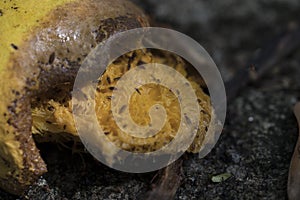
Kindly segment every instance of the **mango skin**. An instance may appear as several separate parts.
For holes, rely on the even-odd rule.
[[[32,137],[31,126],[32,128],[31,106],[41,101],[40,96],[47,98],[53,94],[53,88],[58,85],[67,83],[71,87],[79,67],[86,55],[100,42],[117,32],[148,25],[146,16],[130,2],[123,0],[45,0],[41,1],[29,0],[24,1],[20,0],[0,1],[1,14],[0,19],[0,95],[1,99],[0,106],[0,187],[11,193],[20,195],[41,175],[47,171],[46,165],[41,157]]]

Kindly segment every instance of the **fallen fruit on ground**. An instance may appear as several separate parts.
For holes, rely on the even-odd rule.
[[[130,2],[123,0],[53,0],[39,1],[29,0],[25,2],[20,0],[1,1],[0,30],[0,98],[0,187],[11,193],[20,195],[41,175],[48,170],[34,142],[49,142],[80,141],[77,134],[72,115],[71,104],[71,90],[79,67],[84,59],[95,46],[115,33],[134,28],[149,26],[147,18],[142,11]],[[137,50],[121,57],[109,67],[100,79],[96,98],[96,102],[100,109],[97,115],[100,124],[103,124],[109,139],[124,149],[139,152],[154,151],[173,138],[177,128],[180,115],[177,101],[169,90],[160,86],[146,86],[137,91],[132,97],[133,111],[137,113],[136,118],[137,123],[143,124],[148,122],[147,114],[138,110],[143,104],[145,109],[156,102],[166,105],[167,112],[170,117],[162,131],[154,137],[142,142],[138,139],[125,137],[115,124],[109,110],[111,92],[119,77],[135,66],[141,61],[145,63],[154,62],[160,62],[176,68],[182,75],[186,76],[195,90],[203,112],[199,113],[200,117],[198,134],[188,151],[198,152],[204,139],[211,116],[212,109],[209,98],[200,87],[199,80],[194,77],[190,77],[185,69],[187,65],[182,59],[167,52],[156,54],[147,50]]]

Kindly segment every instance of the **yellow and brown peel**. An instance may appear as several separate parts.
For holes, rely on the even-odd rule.
[[[38,1],[30,0],[26,1],[14,0],[0,2],[1,13],[0,20],[0,93],[1,98],[0,109],[0,187],[14,194],[21,194],[39,176],[47,171],[46,166],[40,155],[32,137],[31,127],[32,123],[31,109],[47,99],[51,99],[65,101],[70,98],[70,94],[64,94],[61,100],[57,91],[63,86],[71,88],[77,71],[82,61],[92,48],[104,39],[117,32],[148,25],[146,17],[138,8],[128,1],[120,0],[52,0]]]

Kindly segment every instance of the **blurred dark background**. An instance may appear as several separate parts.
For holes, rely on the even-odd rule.
[[[197,155],[188,154],[184,164],[184,171],[185,177],[176,195],[176,199],[287,199],[286,188],[289,163],[298,134],[296,121],[291,108],[300,99],[300,50],[296,50],[289,56],[274,66],[260,79],[244,88],[232,101],[228,102],[228,111],[227,120],[221,137],[213,151],[203,159],[199,159]],[[198,41],[210,54],[219,68],[225,81],[233,77],[238,69],[247,69],[247,63],[254,55],[272,39],[287,30],[299,26],[300,12],[300,0],[254,0],[250,1],[232,0],[172,0],[168,1],[148,0],[133,0],[144,9],[157,25],[169,27],[182,32]],[[29,199],[137,199],[138,195],[150,189],[152,176],[156,173],[142,174],[126,174],[109,169],[93,160],[89,155],[73,154],[68,150],[57,148],[59,146],[50,144],[41,146],[43,156],[48,164],[49,172],[34,186],[28,191],[25,197]],[[211,177],[228,172],[232,177],[219,183],[213,183]],[[0,199],[17,199],[14,197],[0,190]]]
[[[232,71],[226,70],[242,67],[245,62],[270,39],[292,26],[299,23],[300,15],[300,1],[296,0],[258,0],[248,1],[230,0],[226,1],[214,0],[188,0],[184,1],[176,0],[167,1],[149,0],[132,0],[145,10],[154,21],[168,26],[176,30],[181,31],[199,42],[211,55],[223,74],[223,78],[226,80],[232,76]]]

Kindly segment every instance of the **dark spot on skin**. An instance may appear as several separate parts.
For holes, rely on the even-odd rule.
[[[11,113],[15,113],[16,110],[15,109],[16,105],[12,106],[8,106],[7,108]]]
[[[53,123],[51,122],[47,120],[46,119],[46,123],[51,124]]]
[[[209,95],[209,91],[207,87],[201,87],[204,93]]]
[[[137,88],[135,88],[136,92],[138,92],[141,96],[141,93],[139,89]]]
[[[137,56],[135,51],[134,53],[133,51],[131,58],[130,56],[128,62],[127,67],[129,71],[131,67],[131,63],[135,60],[133,59]]]
[[[49,56],[49,60],[48,63],[51,64],[54,62],[55,56],[55,52],[54,52]]]
[[[151,77],[156,83],[160,83],[161,82],[160,79],[156,79],[152,74]]]
[[[126,105],[124,105],[120,108],[119,113],[119,114],[123,113],[125,111],[126,107]]]
[[[130,58],[131,61],[135,60],[133,59],[136,58],[137,54],[135,51],[134,51],[132,54],[132,56]]]
[[[189,118],[189,116],[188,118],[185,114],[184,116],[187,123],[187,124],[191,125],[189,124],[192,124],[191,120]]]
[[[109,87],[109,88],[111,91],[117,89],[114,87]]]
[[[49,106],[46,108],[50,111],[54,111],[54,107],[53,106]]]
[[[127,126],[128,125],[123,125],[123,128],[126,128]]]
[[[8,115],[5,113],[3,113],[3,116],[6,117]]]
[[[112,96],[107,96],[107,99],[111,100],[112,98]]]
[[[131,66],[131,63],[129,61],[127,65],[127,70],[130,70]]]
[[[65,131],[67,126],[65,125],[64,125],[63,128]]]
[[[111,85],[111,81],[110,77],[107,77],[106,79],[109,85],[110,83]]]
[[[20,94],[20,92],[15,90],[11,90],[13,91],[11,92],[17,96],[21,95]]]
[[[97,87],[96,90],[98,92],[102,91],[100,89],[100,88]]]
[[[108,132],[104,132],[105,135],[108,135],[110,133]]]
[[[142,61],[138,61],[137,65],[142,65],[146,64],[146,63]]]
[[[119,59],[115,60],[112,62],[112,63],[116,65],[120,63],[122,61]]]
[[[16,44],[11,43],[11,47],[16,50],[18,50],[18,46],[14,45]]]
[[[17,124],[15,123],[14,122],[12,118],[10,118],[5,122],[11,126],[14,126],[12,127],[17,128]]]
[[[98,30],[93,30],[92,33],[94,37],[96,37],[98,33]]]
[[[0,8],[0,16],[3,16],[3,12]]]
[[[26,85],[30,88],[35,86],[36,84],[36,80],[33,78],[26,78]]]

